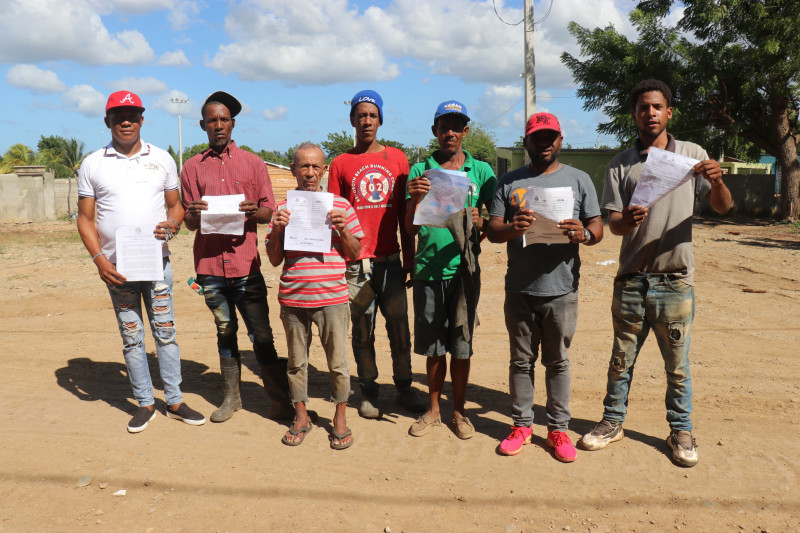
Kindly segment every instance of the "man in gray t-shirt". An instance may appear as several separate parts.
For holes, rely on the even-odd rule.
[[[694,315],[694,261],[692,247],[692,221],[696,198],[708,198],[713,209],[720,214],[728,212],[732,197],[721,179],[722,173],[718,163],[710,159],[702,148],[692,143],[675,140],[665,129],[672,114],[670,89],[659,80],[645,80],[637,85],[631,93],[632,115],[640,132],[635,146],[615,157],[607,167],[602,207],[609,210],[608,224],[612,233],[623,236],[619,259],[620,266],[615,280],[612,307],[614,342],[609,368],[603,419],[578,442],[586,450],[599,450],[623,437],[622,425],[627,410],[628,396],[636,357],[652,328],[661,351],[667,374],[666,410],[671,432],[667,442],[672,450],[675,463],[688,467],[694,466],[698,459],[696,445],[691,432],[692,392],[689,361],[690,330]],[[629,205],[651,146],[700,160],[693,168],[692,178],[649,207]]]
[[[505,283],[506,295],[504,308],[506,325],[509,333],[511,355],[509,385],[512,399],[512,425],[510,434],[499,446],[500,454],[517,455],[524,444],[531,443],[534,394],[534,368],[540,345],[546,374],[548,434],[547,441],[557,459],[564,462],[574,461],[577,453],[566,432],[570,417],[569,405],[570,385],[568,349],[576,328],[577,318],[577,294],[580,264],[579,243],[593,245],[602,239],[603,227],[594,186],[586,173],[557,162],[563,139],[557,118],[549,113],[533,114],[527,124],[524,145],[531,159],[531,164],[504,175],[498,183],[492,204],[487,232],[490,242],[507,242],[508,266]],[[572,189],[574,196],[571,218],[559,221],[557,226],[563,233],[563,242],[523,246],[523,236],[532,224],[547,225],[545,218],[537,222],[536,215],[529,207],[526,190],[534,186],[544,188],[567,187]]]

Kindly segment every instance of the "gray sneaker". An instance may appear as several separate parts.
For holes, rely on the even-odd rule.
[[[580,439],[579,444],[582,449],[591,451],[605,448],[609,444],[621,440],[624,436],[621,423],[613,424],[605,420],[601,420],[594,428],[591,432],[586,434]]]
[[[381,415],[378,402],[378,396],[363,396],[358,410],[360,416],[367,419],[378,419]]]
[[[696,465],[698,461],[698,454],[695,440],[690,431],[680,430],[672,430],[666,442],[672,450],[673,459],[677,465],[688,467],[692,467]]]

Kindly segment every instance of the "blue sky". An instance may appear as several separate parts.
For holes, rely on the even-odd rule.
[[[347,101],[360,89],[372,88],[383,96],[385,121],[378,136],[411,145],[427,145],[434,110],[441,101],[455,98],[466,105],[472,119],[494,131],[500,146],[510,145],[521,136],[524,122],[523,79],[523,25],[506,25],[495,15],[494,6],[505,22],[521,21],[523,0],[387,0],[371,2],[347,0],[4,0],[0,29],[0,96],[7,106],[0,117],[0,154],[19,141],[35,149],[40,135],[60,135],[85,141],[87,153],[107,143],[110,138],[102,120],[107,95],[116,90],[130,90],[141,95],[146,109],[142,138],[164,148],[178,145],[178,111],[182,113],[184,147],[208,140],[197,124],[200,106],[207,95],[219,89],[232,93],[245,105],[237,120],[233,139],[252,148],[283,151],[301,141],[323,141],[331,131],[349,130]],[[566,142],[575,147],[592,147],[597,140],[596,125],[603,117],[597,112],[583,112],[569,72],[559,61],[562,51],[578,54],[577,44],[566,28],[570,20],[591,28],[612,24],[625,35],[632,35],[627,13],[636,4],[630,0],[536,0],[534,7],[537,98],[538,111],[550,111],[560,118]],[[170,98],[189,98],[181,107],[170,102]],[[613,138],[600,137],[600,143],[614,144]]]

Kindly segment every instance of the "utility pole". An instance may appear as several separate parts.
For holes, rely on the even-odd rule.
[[[523,74],[525,82],[525,105],[524,122],[522,126],[523,132],[529,118],[536,113],[536,95],[535,72],[534,35],[534,11],[533,0],[524,0],[524,65],[525,69]],[[530,158],[527,150],[523,150],[524,156],[524,161],[527,166],[530,162]]]

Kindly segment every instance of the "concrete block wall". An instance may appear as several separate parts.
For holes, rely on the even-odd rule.
[[[77,212],[77,201],[78,197],[77,186],[77,177],[70,179],[58,179],[54,180],[54,191],[55,213],[57,218],[65,217],[68,213],[68,206],[74,216]]]
[[[0,175],[0,222],[41,222],[56,219],[54,188],[54,176],[52,172],[48,172],[45,167],[37,166],[29,166],[27,167],[15,167],[15,173]]]

